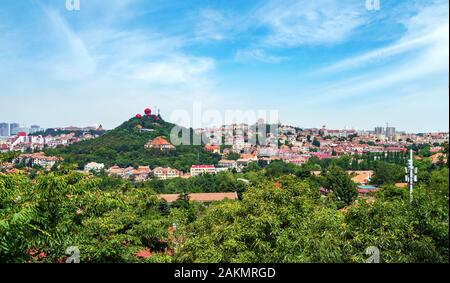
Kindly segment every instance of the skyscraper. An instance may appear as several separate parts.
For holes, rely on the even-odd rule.
[[[387,137],[391,137],[395,136],[396,132],[396,128],[394,127],[387,127],[386,130],[386,135]]]
[[[0,123],[0,136],[5,137],[10,136],[10,132],[9,125],[8,123]]]
[[[385,133],[384,128],[382,127],[375,127],[375,135],[384,135]]]
[[[20,127],[21,126],[17,123],[11,123],[10,126],[10,135],[16,135]]]

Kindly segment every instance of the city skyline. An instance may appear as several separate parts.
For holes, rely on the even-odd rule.
[[[404,133],[411,134],[449,132],[447,131],[436,131],[426,132],[428,131],[410,132],[406,131],[403,129],[391,126],[387,122],[385,126],[379,125],[372,128],[356,128],[352,127],[332,128],[322,125],[322,127],[304,127],[292,124],[282,123],[282,121],[279,121],[281,125],[290,127],[294,127],[302,129],[318,129],[341,130],[341,131],[350,130],[367,132],[372,132],[377,135],[382,135],[391,136],[397,133]],[[5,131],[4,127],[7,126],[8,134],[12,136],[22,131],[29,133],[34,133],[45,130],[50,129],[62,129],[75,127],[76,128],[89,128],[103,126],[100,122],[92,125],[73,125],[46,127],[42,127],[36,124],[28,125],[23,124],[15,122],[0,121],[0,136],[5,137],[9,135],[2,135]],[[223,126],[228,126],[234,124],[240,124],[253,125],[257,123],[265,123],[264,119],[259,119],[254,123],[247,123],[243,122],[229,123],[223,124],[219,126],[212,126],[198,127],[193,129],[211,128],[211,129]],[[104,129],[107,130],[113,130],[111,129]]]
[[[243,3],[219,1],[206,5],[189,1],[151,1],[133,0],[119,1],[81,0],[81,10],[66,11],[65,1],[22,1],[4,2],[0,8],[0,121],[18,122],[23,125],[37,124],[46,127],[101,124],[110,129],[129,119],[145,105],[158,106],[168,121],[172,112],[178,110],[190,111],[190,105],[199,101],[208,109],[223,111],[227,109],[278,109],[282,123],[303,127],[315,127],[369,129],[388,123],[408,132],[449,131],[448,58],[448,1],[381,1],[380,10],[367,9],[365,0],[339,1],[247,1]]]

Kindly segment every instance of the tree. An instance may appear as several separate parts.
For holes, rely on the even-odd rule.
[[[253,172],[257,172],[261,170],[262,169],[258,162],[253,162],[249,163],[246,167],[245,166],[242,170],[243,173]]]
[[[264,182],[251,188],[245,193],[241,202],[226,201],[208,208],[204,215],[197,219],[187,231],[186,239],[175,256],[175,262],[248,262],[252,263],[289,262],[343,262],[339,232],[343,218],[336,210],[320,204],[320,196],[319,191],[310,187],[306,181],[299,181],[294,177],[285,177],[272,181]]]
[[[342,207],[346,205],[350,205],[358,196],[358,192],[355,184],[347,172],[336,166],[332,166],[326,171],[325,176],[324,184],[326,188],[332,191],[334,197],[338,203],[338,207]]]
[[[372,179],[372,183],[375,184],[379,186],[387,184],[393,184],[402,180],[403,180],[404,176],[404,169],[402,166],[394,164],[381,161],[376,161],[374,165],[374,175]]]
[[[314,138],[314,139],[312,143],[313,146],[320,148],[321,144],[317,138]]]
[[[298,166],[294,164],[285,162],[280,160],[276,160],[272,162],[265,168],[266,172],[266,176],[273,178],[274,177],[279,177],[283,175],[291,174],[295,174],[296,170],[298,170]]]

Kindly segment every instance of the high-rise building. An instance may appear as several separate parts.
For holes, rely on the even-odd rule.
[[[10,126],[10,135],[16,135],[19,131],[20,125],[17,123],[11,123]]]
[[[386,130],[386,135],[387,137],[391,137],[395,136],[396,132],[396,128],[394,127],[387,127]]]
[[[375,135],[384,135],[385,133],[384,128],[382,127],[375,127],[375,132],[374,130]]]
[[[10,131],[9,124],[7,123],[0,123],[0,135],[1,137],[5,137],[10,136]]]

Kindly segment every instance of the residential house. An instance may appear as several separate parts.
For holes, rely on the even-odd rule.
[[[204,150],[205,148],[205,151],[214,153],[219,154],[220,154],[220,146],[218,145],[205,145]]]
[[[196,176],[204,174],[214,174],[216,173],[216,169],[214,165],[192,165],[190,171],[191,176]]]
[[[103,163],[91,162],[87,164],[86,164],[84,168],[84,171],[89,172],[93,171],[95,172],[99,172],[105,168],[105,165]]]
[[[149,141],[145,146],[146,148],[153,149],[158,149],[162,151],[167,150],[174,150],[175,148],[172,144],[165,139],[165,137],[161,136]]]
[[[40,152],[38,153],[26,154],[22,154],[13,160],[13,163],[17,164],[23,162],[28,165],[33,166],[41,166],[47,169],[49,169],[54,166],[56,162],[64,160],[63,159],[63,158],[52,156],[45,156],[44,152]]]
[[[158,168],[153,169],[152,173],[155,178],[162,179],[162,180],[180,177],[183,175],[182,172],[176,169],[173,169],[169,167],[165,168],[161,167],[156,167]]]
[[[226,168],[231,170],[237,168],[237,162],[234,160],[229,160],[223,159],[219,161],[218,166],[222,168]]]

